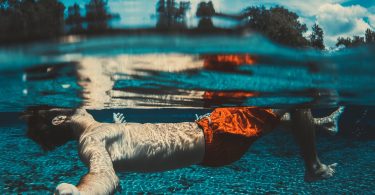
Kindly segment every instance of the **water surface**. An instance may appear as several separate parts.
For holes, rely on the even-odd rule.
[[[30,106],[43,105],[88,109],[98,121],[111,122],[112,112],[123,112],[129,122],[170,122],[193,121],[196,114],[203,114],[216,107],[231,106],[257,106],[278,108],[295,107],[312,107],[316,116],[327,114],[338,106],[348,106],[340,123],[340,133],[336,136],[330,136],[320,132],[318,136],[318,150],[324,163],[339,163],[336,175],[331,179],[307,184],[303,180],[303,165],[292,138],[287,131],[278,130],[256,143],[241,160],[231,165],[215,169],[193,166],[182,169],[152,174],[120,173],[122,191],[118,194],[131,193],[203,193],[207,194],[226,193],[248,194],[253,193],[349,193],[374,194],[374,141],[375,67],[374,47],[370,46],[338,51],[322,52],[287,48],[272,43],[256,34],[243,37],[221,36],[177,36],[173,35],[125,36],[116,36],[84,37],[69,36],[57,41],[50,41],[0,47],[0,119],[0,148],[4,151],[0,158],[1,175],[0,186],[5,194],[22,193],[50,193],[59,182],[77,183],[87,170],[78,158],[76,142],[71,142],[55,151],[46,153],[25,136],[25,123],[17,117]],[[224,59],[242,56],[244,62],[234,65]],[[221,59],[220,63],[211,59]]]

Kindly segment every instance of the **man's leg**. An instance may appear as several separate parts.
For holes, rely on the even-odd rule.
[[[314,122],[315,126],[320,128],[328,132],[332,135],[334,135],[338,133],[338,126],[339,118],[344,111],[345,107],[342,106],[340,107],[330,115],[326,117],[320,118],[314,118]]]
[[[285,109],[272,109],[272,111],[278,118],[282,119],[284,115],[289,113],[289,110]]]
[[[331,134],[332,135],[334,135],[338,133],[338,122],[340,117],[344,110],[344,107],[342,106],[328,116],[320,118],[314,118],[314,124],[316,129],[318,130],[322,130]],[[286,112],[281,118],[281,123],[284,127],[286,129],[291,129],[291,119],[290,112]]]
[[[301,155],[304,160],[306,172],[305,177],[305,181],[312,181],[321,179],[325,179],[331,177],[335,172],[334,168],[337,164],[328,165],[322,164],[319,159],[316,151],[315,136],[315,130],[314,119],[311,113],[311,109],[297,109],[292,111],[291,110],[292,131],[300,148]]]

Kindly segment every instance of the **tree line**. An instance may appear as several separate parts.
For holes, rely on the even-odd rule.
[[[298,20],[299,16],[295,13],[283,7],[279,6],[272,7],[268,9],[263,6],[258,7],[250,6],[242,11],[238,16],[230,16],[234,19],[239,20],[239,24],[237,28],[241,31],[248,29],[260,33],[275,42],[285,45],[295,47],[312,47],[321,50],[325,48],[323,40],[324,40],[324,34],[322,28],[315,24],[312,28],[312,33],[307,39],[304,35],[308,29],[306,25],[302,23]],[[201,18],[197,28],[211,29],[215,28],[210,19],[214,16],[228,16],[221,13],[217,13],[214,8],[212,1],[207,2],[202,2],[198,4],[196,16]]]
[[[189,1],[163,0],[159,0],[156,5],[156,9],[157,19],[154,31],[166,32],[169,31],[192,31],[207,33],[214,33],[223,31],[224,29],[214,25],[212,18],[216,16],[219,17],[225,17],[238,21],[238,25],[229,30],[236,32],[241,32],[248,30],[259,32],[273,41],[287,46],[303,48],[310,47],[320,50],[325,49],[323,29],[316,23],[312,26],[310,35],[304,36],[308,29],[306,25],[300,22],[297,14],[281,6],[275,6],[270,8],[251,6],[246,8],[237,15],[232,15],[216,12],[213,1],[201,1],[198,5],[194,15],[199,19],[198,26],[191,30],[187,25],[187,14],[190,10],[191,6]],[[109,32],[111,30],[110,21],[120,17],[116,14],[110,13],[107,4],[107,0],[91,0],[83,7],[77,4],[68,7],[66,17],[64,16],[65,8],[63,4],[57,0],[0,0],[0,42],[7,42],[57,37],[67,33],[69,34],[86,33],[84,34]],[[375,32],[369,29],[366,32],[365,37],[355,36],[351,38],[338,37],[336,46],[352,47],[367,43],[373,43],[375,39]]]
[[[360,36],[346,37],[347,38],[341,37],[340,36],[337,40],[336,46],[339,47],[339,46],[350,47],[356,47],[365,44],[375,43],[375,31],[370,30],[372,29],[368,29],[365,31],[365,35],[364,37]]]
[[[304,35],[308,30],[307,26],[299,21],[299,16],[295,13],[283,7],[279,6],[272,7],[267,9],[263,6],[258,7],[254,6],[251,6],[245,9],[239,14],[235,16],[216,12],[212,1],[202,1],[197,5],[196,15],[199,19],[197,30],[204,32],[216,31],[218,28],[212,23],[212,17],[216,16],[232,18],[239,21],[239,24],[235,30],[242,31],[247,29],[258,32],[275,42],[289,46],[303,48],[309,47],[321,50],[325,50],[324,37],[324,31],[318,24],[314,24],[311,28],[311,34],[306,37]],[[157,27],[165,29],[172,29],[187,28],[185,23],[184,14],[191,8],[189,2],[181,2],[179,9],[174,0],[159,0],[158,5],[159,21]],[[367,28],[365,37],[355,36],[352,38],[347,38],[339,37],[336,46],[353,47],[368,43],[374,43],[375,37],[375,32]],[[168,10],[180,10],[173,12],[175,14],[168,14],[172,12]],[[181,6],[181,4],[187,4],[188,6]],[[164,17],[170,17],[167,19]]]
[[[39,39],[58,37],[67,33],[79,33],[102,32],[108,30],[109,26],[108,24],[110,20],[118,17],[118,15],[109,13],[107,3],[105,0],[90,0],[85,6],[85,15],[81,15],[81,8],[78,4],[68,7],[68,13],[66,19],[64,16],[65,7],[59,0],[0,0],[0,42],[8,42]]]
[[[247,29],[259,32],[274,41],[286,45],[296,47],[306,47],[310,45],[310,43],[303,35],[307,30],[306,25],[299,22],[298,19],[298,15],[282,7],[277,6],[269,9],[262,7],[250,7],[244,10],[240,15],[231,17],[239,20],[239,24],[235,30],[241,31]],[[157,4],[157,9],[158,17],[157,28],[166,29],[186,29],[187,27],[185,23],[185,14],[190,7],[188,2],[180,2],[179,7],[175,0],[159,0]],[[203,1],[197,5],[196,15],[199,19],[197,30],[210,32],[214,32],[219,28],[214,26],[212,21],[212,17],[220,15],[220,17],[224,15],[216,12],[212,1],[205,2]],[[315,32],[311,37],[313,46],[320,48],[324,46],[318,41],[323,41],[323,33],[320,27],[316,25],[315,28]]]
[[[68,13],[66,18],[65,23],[68,29],[67,31],[71,33],[79,33],[86,32],[84,33],[96,32],[94,33],[106,31],[110,28],[109,22],[113,19],[119,18],[119,14],[113,14],[108,11],[107,1],[101,0],[90,0],[90,2],[85,5],[85,15],[81,15],[81,8],[78,4],[74,4],[68,7]]]

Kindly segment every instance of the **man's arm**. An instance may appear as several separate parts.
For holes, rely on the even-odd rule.
[[[290,114],[292,123],[291,125],[293,133],[300,148],[301,155],[304,160],[306,172],[305,177],[305,181],[312,181],[321,179],[325,179],[331,177],[335,172],[334,168],[337,164],[328,165],[322,164],[319,159],[316,149],[315,138],[315,130],[314,119],[311,113],[311,109],[295,109]]]
[[[86,137],[81,142],[81,148],[80,152],[82,157],[89,167],[89,173],[82,177],[79,183],[76,188],[70,184],[60,184],[56,189],[55,194],[75,194],[74,191],[77,194],[112,194],[117,187],[119,180],[114,171],[111,159],[104,146],[104,143],[97,141],[90,137]]]

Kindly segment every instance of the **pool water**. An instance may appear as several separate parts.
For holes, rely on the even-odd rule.
[[[334,177],[329,179],[311,183],[304,182],[304,172],[303,163],[298,154],[298,150],[289,131],[278,129],[255,142],[242,159],[230,165],[218,168],[208,168],[196,165],[181,169],[155,173],[119,173],[121,189],[117,194],[134,193],[146,193],[163,194],[167,193],[192,194],[216,194],[220,193],[229,194],[246,194],[263,193],[276,194],[304,193],[341,194],[346,193],[371,194],[375,193],[374,183],[375,179],[374,159],[375,143],[374,139],[365,139],[341,134],[334,136],[318,133],[317,147],[323,163],[338,163],[337,171]],[[0,163],[2,175],[0,184],[4,194],[28,193],[43,194],[51,193],[59,182],[77,183],[82,175],[86,173],[87,169],[79,159],[76,142],[70,142],[54,151],[45,153],[34,143],[25,137],[25,125],[20,123],[0,127],[0,146],[3,150]],[[172,122],[185,121],[193,117],[194,110],[186,111],[178,117],[172,118]],[[93,113],[103,121],[110,121],[110,112],[97,111]],[[167,118],[169,111],[159,111],[158,116]]]
[[[204,37],[168,36],[154,36],[70,37],[61,41],[43,42],[0,47],[0,146],[2,153],[0,157],[0,186],[3,194],[50,194],[60,182],[76,184],[88,170],[78,158],[77,143],[73,141],[51,152],[43,152],[39,146],[25,136],[26,123],[18,118],[24,110],[31,106],[44,105],[87,109],[100,122],[111,122],[112,112],[123,112],[128,122],[178,122],[195,120],[195,114],[204,114],[217,107],[230,106],[257,106],[277,108],[312,107],[315,116],[323,116],[340,106],[347,106],[339,122],[340,132],[334,136],[318,131],[317,148],[323,163],[338,163],[337,171],[333,178],[311,183],[304,182],[304,167],[293,139],[288,130],[278,129],[254,143],[242,159],[230,165],[218,168],[208,168],[195,165],[181,169],[155,173],[119,173],[121,189],[116,194],[136,193],[219,194],[305,194],[375,194],[375,122],[375,67],[374,46],[369,45],[354,49],[325,52],[291,49],[274,44],[257,35],[245,37],[217,36]],[[208,57],[223,55],[249,55],[252,60],[238,65],[205,67]]]

